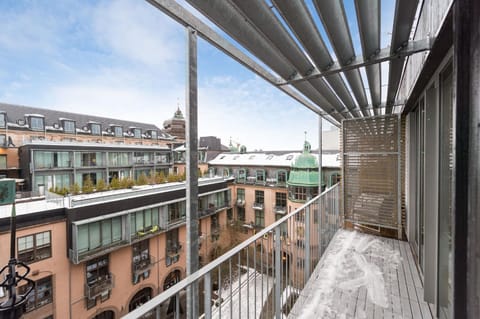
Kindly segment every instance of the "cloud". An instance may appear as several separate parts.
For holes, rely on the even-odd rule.
[[[3,64],[13,70],[0,73],[0,99],[7,102],[150,123],[160,126],[167,119],[172,117],[178,101],[185,114],[185,35],[182,27],[145,1],[127,0],[109,1],[105,0],[100,2],[57,2],[48,8],[39,2],[30,3],[6,10],[0,5],[0,15],[15,24],[0,33],[0,49],[8,47]],[[308,131],[308,138],[314,146],[318,140],[318,117],[216,49],[209,47],[205,51],[203,42],[199,40],[199,136],[215,135],[221,137],[224,144],[228,144],[230,137],[246,145],[250,149],[300,149],[303,143],[304,131]],[[26,57],[21,59],[12,51],[20,50]],[[17,35],[20,39],[16,45],[14,40]]]
[[[105,1],[95,8],[93,23],[93,27],[98,44],[113,55],[119,55],[130,60],[150,66],[166,66],[173,62],[184,61],[184,51],[183,30],[180,26],[153,7],[142,2],[127,0],[121,0],[119,1]]]

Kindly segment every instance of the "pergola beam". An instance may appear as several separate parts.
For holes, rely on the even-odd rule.
[[[206,24],[183,7],[173,0],[145,0],[153,6],[169,16],[182,25],[196,30],[198,35],[211,44],[271,84],[276,85],[282,81],[279,77],[273,74],[232,44]],[[324,116],[325,120],[336,126],[339,126],[339,119],[334,118],[327,116],[325,112],[293,88],[287,86],[281,87],[276,86],[280,90],[320,116]]]
[[[323,71],[315,70],[308,76],[302,77],[298,76],[288,81],[284,81],[277,83],[278,86],[282,86],[307,80],[311,78],[315,78],[324,77],[329,75],[356,69],[367,66],[398,59],[421,52],[430,50],[435,38],[431,37],[426,39],[410,41],[401,49],[394,53],[390,53],[390,47],[383,48],[377,55],[369,59],[365,59],[362,57],[356,57],[350,64],[342,66],[336,60],[330,69]]]

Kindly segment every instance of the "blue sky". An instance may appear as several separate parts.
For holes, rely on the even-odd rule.
[[[134,0],[112,0],[89,1],[67,0],[58,1],[12,0],[1,0],[0,5],[0,20],[2,24],[0,35],[0,102],[47,108],[152,123],[161,127],[164,120],[171,118],[178,105],[185,113],[185,31],[180,25],[144,1]],[[258,77],[204,41],[199,39],[198,43],[199,85],[199,136],[215,135],[221,137],[223,144],[228,144],[229,138],[246,145],[249,150],[260,149],[301,149],[305,131],[314,148],[318,145],[318,119],[316,115]],[[353,0],[344,0],[348,16],[354,12]],[[355,45],[357,49],[359,40],[353,24],[352,31]],[[394,2],[384,0],[382,11]],[[382,42],[388,42],[388,34],[382,34]]]

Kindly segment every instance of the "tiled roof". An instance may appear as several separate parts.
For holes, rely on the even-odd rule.
[[[113,124],[122,126],[123,130],[125,131],[132,127],[141,128],[143,133],[149,130],[156,130],[159,138],[171,139],[173,137],[153,124],[143,123],[131,121],[103,117],[85,114],[67,112],[48,109],[2,103],[0,103],[0,111],[3,111],[7,113],[7,119],[9,123],[9,126],[14,127],[19,119],[24,120],[26,115],[30,115],[34,114],[44,116],[46,128],[51,127],[56,123],[61,124],[61,119],[69,119],[75,121],[77,128],[81,128],[93,122],[101,124],[103,130],[109,127]]]

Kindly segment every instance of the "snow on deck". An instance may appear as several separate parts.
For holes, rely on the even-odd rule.
[[[272,288],[274,281],[272,277],[260,273],[251,268],[244,268],[248,271],[240,277],[240,295],[239,290],[238,279],[233,282],[232,289],[232,298],[230,301],[230,287],[222,289],[220,296],[223,300],[221,304],[221,318],[238,318],[259,318],[263,307]],[[219,318],[220,307],[214,307],[212,310],[212,318]],[[252,299],[256,302],[251,302]]]
[[[424,318],[432,318],[429,306],[423,299],[423,286],[409,246],[407,242],[345,230],[339,230],[331,242],[289,315],[289,318]]]

